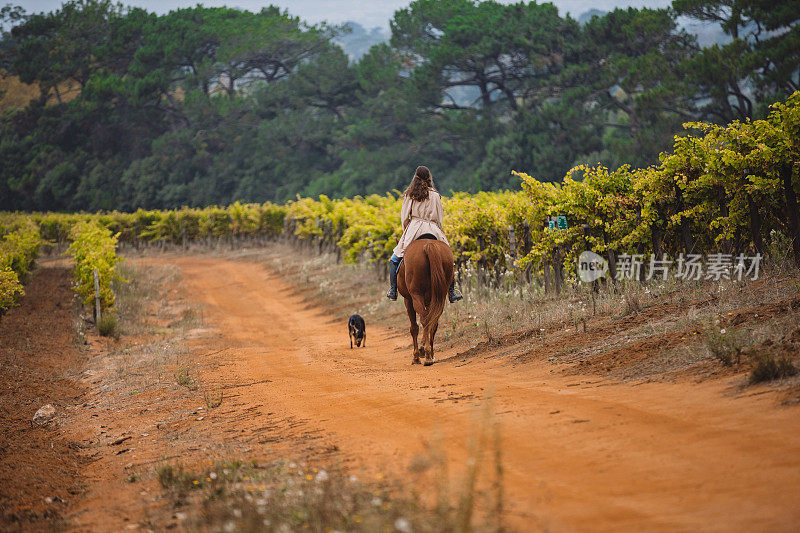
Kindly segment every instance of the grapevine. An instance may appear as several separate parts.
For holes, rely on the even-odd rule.
[[[576,257],[586,249],[608,256],[611,263],[620,254],[731,253],[766,253],[772,238],[790,242],[796,261],[800,265],[800,226],[798,200],[800,193],[800,91],[784,102],[773,105],[767,119],[733,123],[724,126],[687,122],[685,135],[676,136],[672,152],[661,154],[659,164],[643,168],[580,165],[570,170],[560,183],[543,182],[523,172],[511,171],[521,179],[521,191],[458,193],[443,197],[446,233],[458,265],[472,264],[488,269],[522,270],[537,277],[551,267],[575,274]],[[89,214],[17,213],[0,214],[0,232],[8,235],[29,223],[38,228],[39,236],[50,243],[66,243],[90,226],[104,230],[122,243],[182,243],[205,240],[279,236],[337,251],[348,262],[386,262],[401,234],[399,190],[385,194],[341,199],[300,197],[284,205],[235,203],[229,206]],[[551,229],[546,222],[553,215],[566,216],[567,228]]]

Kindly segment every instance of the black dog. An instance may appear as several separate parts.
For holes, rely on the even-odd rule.
[[[363,341],[365,347],[366,336],[365,321],[360,315],[354,314],[349,319],[348,326],[351,348],[353,348],[353,341],[355,338],[356,347],[360,347]]]

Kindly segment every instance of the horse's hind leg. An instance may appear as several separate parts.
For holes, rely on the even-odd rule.
[[[426,364],[429,359],[431,364],[436,362],[434,354],[434,339],[436,334],[438,330],[438,320],[435,325],[433,325],[429,334],[429,346],[426,350]]]
[[[417,323],[416,316],[417,316],[411,299],[404,299],[410,323],[410,333],[412,337],[414,349],[412,361],[412,364],[421,364],[419,348],[418,347],[418,337],[419,327]]]
[[[424,357],[425,355],[424,365],[427,366],[434,364],[436,360],[434,356],[434,342],[435,336],[438,330],[439,320],[441,318],[441,314],[436,317],[431,317],[432,319],[426,328],[423,328],[423,342],[422,342]]]
[[[420,319],[421,324],[422,323],[427,312],[427,307],[422,296],[412,294],[413,307]],[[423,323],[422,328],[422,338],[419,347],[416,351],[416,357],[426,357],[426,351],[428,332]]]
[[[433,339],[435,332],[435,328],[430,328],[430,327],[423,330],[423,347],[422,351],[424,355],[423,366],[429,366],[435,363],[435,360],[433,348]],[[425,342],[426,338],[427,334],[427,343]]]

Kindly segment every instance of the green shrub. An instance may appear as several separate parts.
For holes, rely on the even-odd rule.
[[[94,269],[98,270],[101,307],[105,309],[112,307],[115,301],[112,285],[113,281],[124,281],[118,273],[116,266],[122,259],[116,253],[117,235],[113,235],[110,230],[102,227],[97,222],[81,222],[72,227],[71,234],[72,241],[66,253],[74,259],[75,263],[74,273],[76,284],[75,289],[85,305],[94,306],[95,293],[94,284]]]
[[[186,365],[180,365],[176,372],[176,380],[177,384],[185,387],[192,391],[197,390],[198,386],[196,382],[192,377],[190,373],[190,368]]]
[[[0,317],[7,310],[15,305],[24,292],[22,285],[27,279],[42,242],[38,234],[38,227],[30,220],[21,220],[14,223],[13,230],[4,235],[0,231]]]
[[[16,304],[18,298],[24,295],[24,290],[16,272],[9,267],[0,268],[0,317],[8,309],[12,307]]]
[[[218,407],[222,404],[223,396],[223,392],[221,388],[213,391],[206,392],[204,395],[206,404],[209,409],[212,409]]]
[[[741,362],[741,355],[746,345],[746,332],[735,330],[732,328],[724,328],[720,329],[716,325],[704,328],[704,337],[705,343],[712,355],[726,366],[730,366]]]
[[[774,380],[795,375],[798,373],[798,369],[785,357],[777,358],[769,354],[759,354],[755,356],[755,365],[751,371],[750,378],[750,383],[756,383]]]
[[[111,337],[118,341],[120,334],[120,326],[118,318],[114,313],[107,313],[103,314],[97,325],[98,331],[101,336],[107,337]]]

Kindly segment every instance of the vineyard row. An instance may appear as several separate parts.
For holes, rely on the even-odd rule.
[[[576,166],[558,183],[542,182],[522,172],[513,172],[521,178],[522,191],[455,193],[444,199],[445,229],[459,267],[470,265],[497,282],[505,271],[557,288],[569,277],[575,278],[577,259],[587,249],[606,258],[613,279],[621,257],[652,255],[658,258],[715,254],[773,257],[789,253],[800,266],[800,91],[784,102],[773,105],[767,119],[719,125],[686,123],[688,134],[676,137],[672,153],[662,153],[659,164],[646,168]],[[9,236],[32,223],[38,226],[41,239],[49,243],[68,243],[74,227],[92,221],[110,231],[120,243],[131,246],[210,244],[245,241],[253,244],[280,237],[337,253],[348,262],[364,261],[384,264],[400,236],[400,193],[396,192],[346,199],[300,198],[285,205],[236,203],[230,206],[90,214],[8,213],[0,215],[0,233]]]

